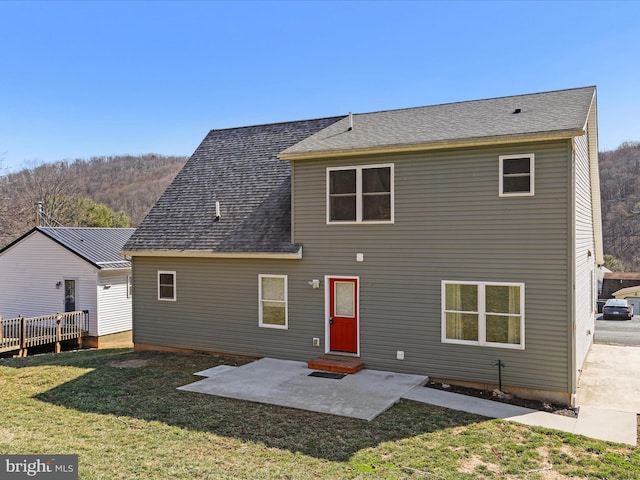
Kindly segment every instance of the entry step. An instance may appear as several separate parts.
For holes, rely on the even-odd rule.
[[[308,368],[310,369],[333,372],[351,374],[358,372],[364,368],[364,363],[358,360],[334,359],[320,357],[307,362]]]

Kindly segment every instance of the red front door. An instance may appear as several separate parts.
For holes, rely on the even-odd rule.
[[[330,351],[335,352],[358,353],[358,279],[350,278],[329,278],[329,321]]]

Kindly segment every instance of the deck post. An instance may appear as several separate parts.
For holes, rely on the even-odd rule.
[[[55,353],[60,353],[61,351],[61,314],[57,312],[56,317],[56,334],[55,349]]]
[[[20,344],[19,357],[26,357],[27,355],[26,338],[27,340],[26,323],[26,318],[19,314],[21,329]]]

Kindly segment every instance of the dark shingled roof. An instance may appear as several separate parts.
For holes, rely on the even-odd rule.
[[[282,152],[281,158],[285,159],[309,156],[324,156],[341,152],[350,153],[375,149],[387,149],[431,145],[445,145],[452,142],[467,142],[547,135],[559,135],[574,136],[584,130],[596,88],[591,87],[463,102],[353,115],[353,128],[349,130],[350,122],[348,117]]]
[[[81,227],[36,227],[2,249],[0,253],[7,250],[35,232],[40,232],[68,250],[100,269],[123,269],[131,267],[131,263],[120,254],[123,246],[133,233],[135,229],[131,228],[103,228]]]
[[[333,117],[320,119],[216,130],[212,129],[123,248],[128,253],[160,251],[178,253],[298,253],[299,246],[291,244],[291,229],[290,164],[276,158],[280,152],[335,122],[343,117]],[[220,202],[221,219],[216,222],[216,201]]]

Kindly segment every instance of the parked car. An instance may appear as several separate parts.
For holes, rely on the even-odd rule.
[[[629,320],[631,320],[633,316],[633,308],[631,304],[625,299],[609,299],[603,307],[603,319],[619,319],[623,318]]]

